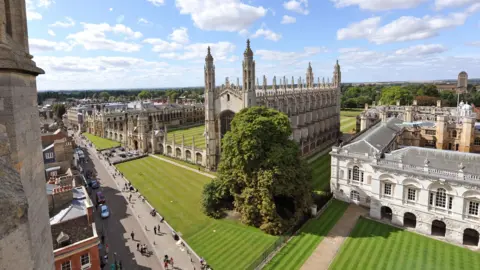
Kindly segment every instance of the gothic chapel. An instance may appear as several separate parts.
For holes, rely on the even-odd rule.
[[[315,85],[311,64],[307,67],[306,80],[299,77],[297,81],[292,76],[290,84],[285,76],[279,80],[279,85],[275,76],[271,85],[268,85],[265,75],[261,86],[256,78],[254,55],[250,47],[250,43],[248,39],[242,66],[242,84],[237,80],[237,85],[230,83],[228,77],[223,85],[219,87],[215,87],[215,70],[214,61],[209,48],[205,61],[205,127],[207,154],[207,168],[215,170],[220,160],[221,140],[230,127],[230,123],[236,113],[244,108],[254,106],[264,106],[276,109],[288,115],[290,120],[293,132],[292,138],[300,144],[302,155],[309,155],[322,150],[335,143],[340,135],[340,108],[341,86],[341,73],[338,61],[335,66],[332,80],[323,78],[321,82],[319,77]]]

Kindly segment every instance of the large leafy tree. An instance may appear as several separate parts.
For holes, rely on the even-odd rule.
[[[411,104],[413,100],[413,94],[408,90],[399,86],[392,86],[384,89],[381,94],[381,100],[382,104],[388,105],[392,105],[396,103],[397,99],[398,100],[400,101],[402,105],[409,104]]]
[[[66,108],[64,104],[61,104],[57,103],[53,105],[52,109],[57,120],[58,119],[62,119],[62,117],[66,112]]]
[[[233,198],[233,207],[241,214],[242,220],[246,224],[258,227],[270,234],[279,234],[283,233],[300,220],[312,204],[311,191],[311,175],[309,167],[304,160],[300,158],[299,147],[297,143],[289,139],[292,132],[288,117],[284,114],[275,110],[264,107],[250,107],[242,110],[236,114],[231,123],[231,129],[222,140],[222,157],[219,165],[218,178],[208,185],[204,191],[204,210],[208,213],[222,205],[221,201],[228,197]]]

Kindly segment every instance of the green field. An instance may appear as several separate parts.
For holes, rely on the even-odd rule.
[[[120,143],[115,141],[99,137],[89,133],[83,133],[82,136],[83,134],[86,138],[92,142],[97,150],[101,150],[115,147],[120,146]]]
[[[341,115],[340,121],[341,131],[344,133],[355,133],[354,128],[355,130],[356,124],[356,116],[360,114],[363,110],[364,109],[350,109],[346,110],[342,110],[340,113],[340,117]]]
[[[157,159],[152,156],[116,165],[118,168],[163,216],[168,223],[172,225],[198,254],[206,259],[208,263],[212,265],[213,269],[244,269],[260,256],[264,250],[275,242],[279,238],[263,233],[261,230],[243,225],[233,220],[217,220],[209,218],[202,213],[201,206],[201,195],[204,185],[212,179],[207,177]]]
[[[191,168],[197,170],[200,168],[200,171],[211,174],[211,175],[216,176],[216,172],[211,172],[213,171],[208,172],[201,166],[194,164],[181,160],[171,157],[159,154],[156,154],[156,156],[166,159],[171,161]]]
[[[313,161],[309,164],[312,170],[312,181],[313,181],[312,185],[314,191],[330,191],[330,186],[331,164],[331,158],[329,153],[319,157]]]
[[[348,204],[344,202],[333,200],[322,215],[317,219],[311,219],[303,226],[299,233],[290,240],[274,257],[263,269],[267,270],[280,269],[286,269],[290,270],[299,269],[310,256],[316,248],[341,217],[348,206]]]
[[[204,125],[200,126],[190,128],[182,129],[171,131],[168,132],[168,142],[173,141],[173,135],[175,135],[175,144],[181,144],[182,142],[182,134],[184,137],[184,143],[187,147],[192,145],[192,138],[195,137],[195,147],[204,149],[205,147],[205,137],[203,136],[204,132]]]
[[[478,269],[480,262],[480,254],[473,251],[414,233],[406,231],[387,225],[366,219],[360,218],[352,232],[342,246],[329,269],[339,269],[343,270],[352,269],[396,269],[400,270],[407,269],[424,269],[447,270]]]

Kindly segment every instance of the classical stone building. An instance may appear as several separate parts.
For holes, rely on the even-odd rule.
[[[32,60],[29,50],[25,0],[0,0],[0,172],[0,181],[2,185],[0,196],[0,269],[42,269],[49,270],[54,268],[52,243],[47,204],[47,199],[45,195],[45,179],[43,168],[42,150],[40,140],[39,114],[37,104],[36,76],[44,73]]]
[[[191,126],[200,124],[204,122],[204,108],[203,104],[184,105],[176,104],[158,104],[140,101],[128,104],[115,104],[115,106],[107,104],[102,104],[95,107],[91,115],[86,115],[86,131],[97,136],[113,140],[120,142],[128,148],[144,152],[157,153],[163,153],[167,147],[164,143],[164,135],[165,127]]]
[[[394,224],[411,228],[420,233],[437,236],[450,242],[478,247],[480,227],[480,155],[471,153],[471,144],[464,137],[471,136],[472,120],[471,108],[461,107],[458,115],[428,113],[437,127],[427,126],[422,127],[422,122],[410,125],[394,115],[388,118],[389,109],[380,110],[379,120],[370,127],[364,130],[351,141],[338,147],[333,147],[331,154],[331,190],[337,199],[369,207],[371,217],[390,221]],[[438,141],[419,146],[414,141],[423,141],[419,137],[437,137]],[[459,138],[458,151],[445,149],[447,142],[453,144]],[[411,113],[410,109],[402,108],[401,113]],[[441,136],[451,135],[448,139]]]
[[[265,106],[276,109],[288,115],[290,120],[293,131],[292,138],[300,144],[303,156],[324,149],[336,141],[340,133],[340,95],[341,73],[338,61],[334,68],[332,81],[323,79],[315,84],[311,65],[308,66],[305,80],[298,78],[297,83],[292,76],[290,84],[284,76],[277,85],[275,76],[270,87],[267,83],[265,75],[261,86],[256,78],[255,63],[249,41],[247,41],[247,47],[244,53],[244,59],[242,65],[242,84],[238,80],[236,85],[229,82],[228,77],[222,87],[216,87],[215,80],[215,70],[214,61],[209,48],[205,61],[205,117],[207,167],[211,169],[215,169],[219,162],[221,150],[221,140],[230,127],[230,123],[234,115],[242,109],[253,106]]]
[[[464,71],[463,71],[459,73],[457,81],[457,91],[460,92],[466,92],[468,87],[468,74]]]
[[[357,118],[357,131],[362,131],[367,129],[380,121],[382,117],[394,117],[403,120],[402,126],[407,127],[400,138],[401,145],[427,147],[464,152],[469,152],[480,153],[480,123],[476,123],[477,116],[471,105],[460,102],[458,107],[442,107],[439,99],[436,107],[432,106],[417,106],[415,100],[411,106],[401,106],[399,102],[394,106],[377,106],[370,109],[366,103],[365,110]]]

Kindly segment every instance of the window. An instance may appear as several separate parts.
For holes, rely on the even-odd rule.
[[[436,135],[436,131],[434,130],[427,130],[424,132],[428,135]]]
[[[480,146],[480,137],[476,137],[474,141],[474,145]]]
[[[416,190],[411,188],[408,188],[407,196],[407,200],[411,201],[415,201],[416,197]]]
[[[454,197],[450,196],[449,197],[448,209],[451,210],[453,205],[453,198]]]
[[[354,166],[353,169],[353,180],[355,181],[359,181],[359,168],[358,166]]]
[[[452,137],[455,138],[457,137],[457,132],[458,131],[454,130],[452,132]]]
[[[358,191],[352,190],[350,194],[350,196],[353,201],[358,201],[356,202],[360,201],[360,195]]]
[[[439,188],[436,193],[435,205],[436,207],[440,207],[445,208],[446,206],[446,190],[442,188]]]
[[[469,204],[468,214],[471,215],[473,215],[478,216],[479,202],[476,202],[470,201]]]
[[[92,265],[90,263],[90,258],[89,253],[88,253],[81,255],[80,261],[81,263],[82,268],[84,266],[88,266]]]
[[[71,267],[71,261],[66,261],[68,262],[63,262],[61,266],[61,270],[69,270],[73,269]]]
[[[352,179],[352,171],[350,168],[348,171],[348,179]]]
[[[385,183],[384,186],[384,195],[392,195],[392,184],[390,183]]]
[[[52,152],[48,152],[45,154],[45,158],[47,159],[51,159],[54,158],[54,153]]]

